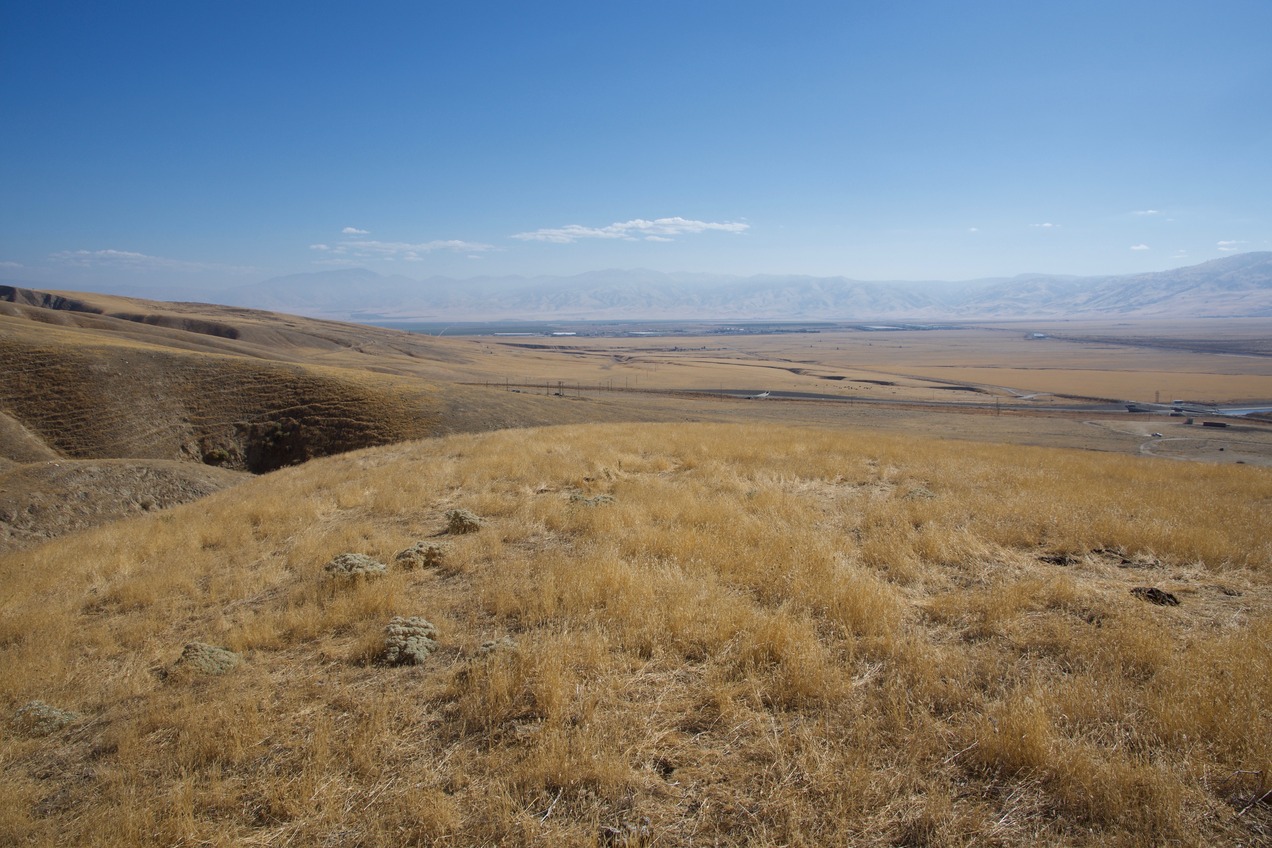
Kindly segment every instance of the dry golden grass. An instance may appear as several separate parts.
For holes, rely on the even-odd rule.
[[[790,427],[607,425],[469,435],[362,451],[277,472],[185,507],[100,528],[0,559],[0,683],[0,841],[9,844],[454,845],[1178,845],[1255,844],[1272,834],[1272,811],[1255,800],[1272,784],[1272,533],[1272,476],[1265,470]],[[384,559],[422,538],[446,544],[441,567],[340,584],[322,566],[344,550]],[[439,627],[441,648],[422,667],[384,668],[373,663],[392,615],[423,615]],[[162,676],[192,640],[241,651],[245,662],[223,677]],[[6,718],[34,698],[82,716],[49,737],[25,737]],[[450,508],[468,508],[485,519],[478,533],[440,538]],[[1147,584],[1176,594],[1179,607],[1154,607],[1128,591]]]

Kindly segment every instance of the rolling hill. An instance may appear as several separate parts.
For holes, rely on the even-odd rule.
[[[1272,765],[1272,551],[1266,531],[1272,481],[1265,469],[1177,464],[1090,452],[984,445],[807,427],[609,424],[451,436],[316,459],[165,512],[140,516],[0,557],[0,843],[19,845],[756,845],[1229,846],[1265,844],[1272,835],[1267,776]],[[348,562],[387,565],[382,575],[341,572]]]
[[[439,434],[591,419],[629,420],[642,417],[639,411],[596,404],[584,408],[529,394],[497,393],[459,384],[481,357],[453,339],[434,339],[402,332],[205,304],[162,303],[90,294],[60,294],[0,286],[0,472],[0,519],[5,525],[0,547],[11,546],[195,498],[237,482],[234,471],[260,473],[323,456]]]
[[[522,390],[491,379],[581,361],[579,375],[688,381],[772,372],[816,382],[897,357],[899,337],[845,336],[842,368],[814,364],[806,337],[773,336],[767,355],[738,344],[687,350],[655,340],[638,355],[625,339],[597,339],[573,348],[426,336],[237,308],[9,288],[0,296],[0,642],[0,843],[20,845],[668,845],[1064,846],[1255,845],[1272,839],[1270,720],[1272,697],[1272,477],[1251,460],[1266,436],[1247,427],[1149,436],[1157,422],[963,413],[959,431],[927,407],[908,423],[894,406],[666,400],[640,392]],[[966,441],[1011,432],[1017,442],[1059,437],[1123,451],[1213,449],[1226,463]],[[1025,341],[1014,328],[989,362],[1032,355],[1049,367],[1069,341]],[[910,390],[869,370],[870,391]]]

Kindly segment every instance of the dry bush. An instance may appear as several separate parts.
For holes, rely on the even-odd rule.
[[[594,844],[629,838],[657,844],[1068,845],[1253,844],[1268,834],[1265,806],[1236,815],[1272,767],[1266,732],[1272,700],[1272,556],[1265,515],[1272,479],[1260,469],[1204,467],[1052,450],[995,447],[810,429],[636,425],[575,427],[457,437],[353,453],[278,472],[174,511],[67,537],[0,560],[0,719],[35,699],[79,713],[82,719],[39,740],[6,733],[0,743],[0,837],[16,844]],[[382,559],[442,530],[448,511],[463,507],[483,516],[481,532],[448,538],[444,564],[343,584],[324,579],[323,565],[344,551]],[[421,665],[386,667],[373,663],[393,616],[423,616],[438,626],[438,647]],[[243,655],[233,672],[212,678],[161,675],[193,641],[227,646]],[[1128,589],[1152,583],[1181,597],[1179,608],[1147,605]]]

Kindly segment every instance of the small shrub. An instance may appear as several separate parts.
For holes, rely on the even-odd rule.
[[[394,617],[385,628],[385,646],[378,660],[385,665],[418,665],[423,663],[431,653],[437,649],[438,644],[435,640],[437,633],[435,626],[422,617]]]
[[[485,657],[497,652],[506,651],[514,651],[518,650],[518,643],[510,636],[505,636],[496,640],[488,640],[482,643],[478,650],[480,656]]]
[[[231,459],[231,455],[226,449],[216,448],[203,453],[203,462],[209,465],[220,466],[229,463]]]
[[[241,660],[240,656],[226,648],[196,642],[186,644],[181,656],[174,665],[174,671],[213,675],[226,673],[238,665]]]
[[[343,553],[332,559],[324,568],[327,573],[334,577],[346,577],[354,579],[361,577],[367,578],[381,576],[386,573],[387,567],[384,563],[366,555],[355,553]]]
[[[80,716],[72,711],[58,709],[35,699],[16,711],[13,718],[13,726],[20,732],[30,736],[48,736],[77,720]]]
[[[407,570],[412,570],[416,568],[436,568],[441,565],[447,552],[446,546],[440,544],[423,541],[418,541],[410,547],[398,552],[393,561]]]
[[[450,510],[446,513],[447,523],[447,532],[456,535],[468,534],[478,531],[483,525],[482,519],[472,512],[463,508]]]

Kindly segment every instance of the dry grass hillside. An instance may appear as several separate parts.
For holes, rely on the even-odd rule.
[[[457,382],[472,377],[484,355],[469,342],[206,304],[161,303],[93,294],[55,293],[0,287],[0,354],[7,365],[0,373],[0,456],[17,461],[48,457],[184,459],[259,472],[353,449],[442,433],[568,422],[641,418],[631,411],[560,403],[532,394],[499,394]]]
[[[434,434],[585,420],[642,419],[643,412],[599,403],[563,402],[528,394],[498,393],[454,382],[469,373],[476,355],[464,343],[387,330],[202,304],[168,304],[91,294],[58,294],[0,286],[0,490],[0,550],[136,513],[184,502],[233,483],[237,477],[204,469],[203,464],[260,473],[322,456]]]
[[[1267,845],[1272,837],[1272,532],[1272,475],[1266,469],[796,427],[697,424],[576,426],[463,435],[360,451],[281,470],[192,504],[76,534],[0,558],[0,843],[20,845],[668,845],[1060,846]],[[346,552],[386,562],[385,574],[342,575],[325,567]],[[389,665],[412,651],[420,665]]]
[[[158,304],[92,295],[86,300],[13,289],[14,301],[0,317],[0,352],[8,366],[0,383],[0,411],[59,455],[81,458],[191,459],[259,472],[346,450],[427,435],[443,424],[437,385],[404,374],[384,373],[395,359],[392,342],[401,342],[397,358],[449,363],[450,352],[404,334],[203,305]]]

